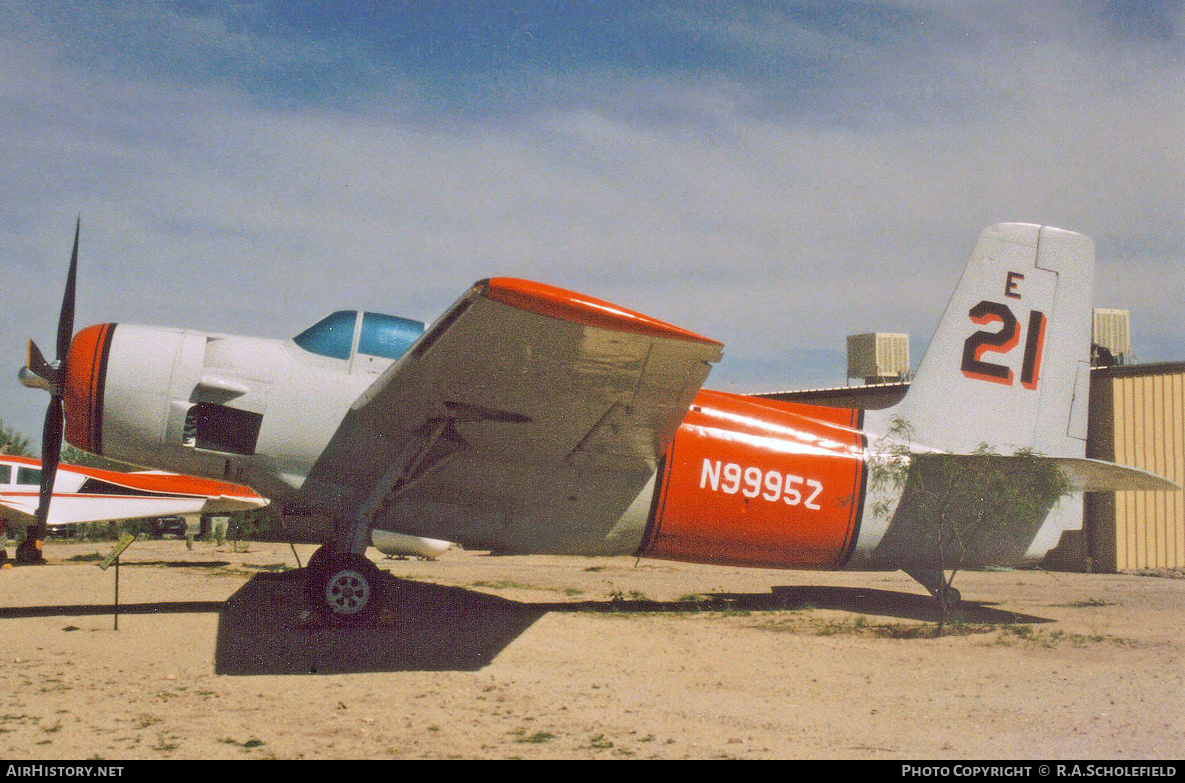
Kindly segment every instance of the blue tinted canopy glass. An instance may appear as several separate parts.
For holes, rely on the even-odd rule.
[[[328,316],[296,336],[294,340],[298,346],[312,353],[338,359],[350,359],[356,316],[356,311],[338,311]]]
[[[358,342],[358,353],[385,358],[396,359],[403,355],[407,350],[424,331],[425,325],[419,321],[376,313],[366,312],[363,316]],[[340,359],[350,359],[357,319],[357,311],[338,311],[326,317],[294,338],[297,345],[313,354]]]
[[[359,353],[386,358],[397,359],[416,341],[423,332],[425,327],[423,323],[409,319],[368,312],[364,313],[358,347]]]

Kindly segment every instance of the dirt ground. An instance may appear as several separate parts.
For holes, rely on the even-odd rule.
[[[102,571],[93,559],[113,544],[49,543],[47,566],[0,569],[0,757],[18,759],[261,758],[534,758],[1179,759],[1185,756],[1185,578],[1008,571],[959,574],[964,606],[944,637],[934,638],[935,606],[924,590],[903,574],[776,572],[613,558],[499,557],[455,550],[434,562],[371,557],[394,577],[388,611],[369,627],[344,629],[305,618],[296,554],[305,563],[313,548],[251,543],[249,551],[169,540],[135,542],[121,558],[118,630],[113,630],[114,568]]]

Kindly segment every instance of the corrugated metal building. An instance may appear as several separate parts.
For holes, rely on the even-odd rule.
[[[1185,362],[1129,365],[1096,368],[1092,373],[1087,455],[1151,471],[1185,487]],[[1107,573],[1152,568],[1185,568],[1185,492],[1140,491],[1086,495],[1083,531],[1075,535],[1067,534],[1049,557],[1050,567]]]
[[[1185,362],[1121,365],[1092,369],[1087,455],[1149,470],[1185,487]],[[1108,573],[1149,568],[1185,568],[1185,491],[1143,491],[1112,493],[1092,493],[1085,496],[1083,529],[1065,533],[1059,545],[1046,557],[1045,567],[1062,570]],[[897,403],[908,389],[908,382],[759,395],[808,403],[848,407],[881,408]]]

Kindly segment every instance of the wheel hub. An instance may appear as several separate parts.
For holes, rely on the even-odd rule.
[[[346,569],[335,573],[327,580],[325,590],[326,600],[334,613],[342,615],[351,615],[363,611],[369,602],[371,593],[369,582],[365,576],[356,570]]]

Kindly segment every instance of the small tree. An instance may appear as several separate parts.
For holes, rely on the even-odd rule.
[[[897,418],[888,434],[889,444],[874,461],[870,476],[870,488],[876,493],[873,511],[890,522],[877,551],[900,562],[936,563],[944,585],[937,593],[940,607],[939,629],[941,633],[947,610],[946,596],[957,569],[1020,561],[1054,504],[1071,490],[1071,484],[1057,464],[1031,449],[1020,449],[1010,455],[1000,455],[984,443],[970,454],[916,453],[911,448],[912,431],[907,422]]]
[[[0,419],[0,454],[4,454],[16,456],[32,456],[30,439],[21,435],[14,429],[5,425]]]

